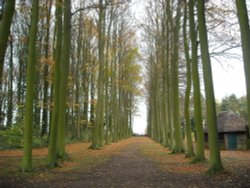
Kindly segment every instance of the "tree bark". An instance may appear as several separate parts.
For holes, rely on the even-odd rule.
[[[24,145],[22,163],[22,171],[27,172],[32,170],[32,134],[33,114],[33,110],[34,88],[35,70],[37,58],[36,57],[36,45],[37,35],[39,16],[39,0],[33,0],[32,4],[31,23],[29,45],[28,67],[27,68],[27,90],[25,106],[24,125]]]
[[[68,157],[67,156],[65,149],[65,143],[66,113],[66,108],[67,88],[69,69],[70,56],[71,42],[71,0],[64,0],[64,21],[63,32],[64,30],[63,39],[63,47],[62,49],[63,53],[61,56],[61,63],[62,63],[60,67],[60,84],[59,88],[60,92],[59,99],[59,105],[58,122],[58,126],[57,147],[57,157],[64,160]]]
[[[15,0],[8,0],[6,1],[5,2],[4,10],[3,14],[2,19],[0,22],[0,86],[2,82],[2,79],[4,65],[5,54],[8,44],[8,37],[9,37],[12,20],[14,14],[15,8]]]
[[[57,166],[57,149],[56,151],[57,146],[58,126],[59,106],[59,98],[60,90],[59,92],[60,80],[60,65],[62,49],[62,38],[63,40],[62,31],[62,0],[57,0],[56,3],[56,23],[57,21],[56,28],[56,37],[57,35],[56,42],[55,63],[53,72],[54,76],[53,91],[53,109],[51,118],[50,135],[49,141],[48,156],[48,164],[50,168]]]
[[[99,10],[98,31],[98,55],[99,67],[98,82],[97,87],[98,87],[96,111],[96,117],[94,125],[92,142],[91,149],[101,149],[99,148],[103,146],[103,127],[104,119],[103,121],[104,115],[104,65],[105,61],[104,57],[105,39],[104,40],[105,30],[105,8],[103,2],[103,0],[99,0]]]
[[[250,73],[250,52],[249,54],[250,46],[250,32],[249,23],[248,12],[245,0],[236,0],[237,14],[239,22],[241,34],[242,51],[243,55],[244,66],[246,85],[247,96],[248,112],[248,127],[249,133],[248,133],[250,136]],[[247,143],[247,148],[250,149],[250,140],[248,144]]]
[[[221,160],[218,141],[217,121],[216,112],[215,100],[214,96],[213,81],[211,66],[208,44],[207,31],[205,17],[205,4],[204,0],[198,0],[198,24],[201,49],[202,62],[203,64],[204,82],[206,98],[207,114],[208,136],[210,153],[209,168],[208,172],[213,174],[221,171],[224,169]]]
[[[192,157],[194,156],[192,138],[191,132],[190,117],[190,111],[189,113],[190,106],[190,102],[191,84],[191,61],[189,53],[189,48],[186,30],[187,18],[187,8],[186,4],[184,9],[183,28],[183,40],[185,53],[186,63],[186,75],[187,79],[186,83],[185,100],[184,108],[185,118],[187,144],[187,149],[186,156],[188,157]]]
[[[190,34],[192,49],[191,48],[192,54],[192,58],[191,56],[192,64],[192,72],[193,86],[194,94],[193,92],[194,104],[194,117],[196,129],[197,138],[196,149],[195,157],[192,162],[200,161],[204,161],[205,159],[204,144],[204,136],[202,124],[202,115],[200,86],[199,69],[198,65],[197,46],[197,33],[195,28],[194,13],[194,0],[190,0],[189,3],[189,16]]]

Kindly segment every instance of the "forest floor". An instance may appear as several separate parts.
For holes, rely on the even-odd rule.
[[[52,169],[48,169],[46,165],[47,148],[33,150],[33,172],[24,174],[17,169],[21,161],[22,150],[16,150],[0,151],[0,188],[37,187],[45,188],[55,187],[59,188],[64,187],[68,187],[91,188],[96,187],[105,188],[144,187],[191,187],[189,188],[206,187],[250,187],[250,151],[222,151],[222,158],[225,169],[225,172],[215,175],[209,175],[205,173],[208,168],[208,162],[190,164],[191,159],[185,158],[183,154],[170,154],[169,150],[145,137],[134,137],[106,146],[100,150],[88,150],[89,144],[82,143],[67,145],[66,149],[70,157],[69,161],[61,163],[59,167]]]

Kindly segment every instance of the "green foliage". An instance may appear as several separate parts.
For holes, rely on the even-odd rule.
[[[14,125],[9,129],[0,131],[0,149],[7,149],[22,148],[23,146],[23,127],[18,125]]]
[[[248,121],[248,109],[247,98],[245,97],[241,97],[237,100],[239,100],[240,108],[239,114],[241,118],[242,118]]]
[[[248,120],[248,112],[247,101],[246,97],[242,97],[238,98],[234,95],[236,94],[233,94],[228,97],[224,97],[219,107],[221,111],[229,111],[229,110],[234,112],[240,116],[242,118],[246,120]]]
[[[238,99],[235,94],[233,94],[228,97],[223,98],[222,101],[221,105],[220,107],[221,111],[226,111],[231,110],[238,114],[239,114],[240,108],[240,104]]]
[[[13,125],[10,129],[2,130],[0,132],[0,149],[16,149],[23,148],[23,135],[24,133],[23,126],[17,125]],[[38,136],[33,135],[33,147],[36,148],[48,146],[47,145],[48,136],[46,135],[42,138],[41,138]]]
[[[42,138],[39,136],[33,136],[33,148],[47,147],[48,143],[48,135],[44,135]]]

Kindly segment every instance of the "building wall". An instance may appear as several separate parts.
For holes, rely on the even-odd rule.
[[[245,133],[241,133],[235,132],[237,133],[233,133],[237,136],[237,148],[235,149],[240,150],[245,150],[246,148],[246,137]],[[229,149],[229,144],[228,146],[229,140],[229,134],[233,134],[231,133],[225,133],[224,135],[225,145],[225,149]]]
[[[246,134],[241,133],[241,134],[238,135],[238,140],[237,138],[238,145],[237,149],[244,150],[246,150]]]

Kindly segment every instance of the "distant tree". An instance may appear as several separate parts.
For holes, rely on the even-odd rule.
[[[238,99],[235,94],[233,94],[228,97],[223,98],[220,106],[220,110],[222,111],[226,111],[230,110],[234,112],[239,115],[240,113],[240,103]]]
[[[45,7],[45,14],[46,18],[45,25],[45,37],[44,53],[45,63],[43,73],[43,103],[42,118],[41,137],[43,137],[47,132],[48,134],[48,127],[49,121],[48,123],[49,105],[49,96],[48,98],[49,92],[49,62],[48,64],[50,57],[50,36],[51,30],[50,32],[51,26],[51,18],[52,6],[53,0],[46,0]]]
[[[240,97],[239,99],[240,109],[240,113],[239,111],[240,117],[241,117],[247,121],[249,121],[248,111],[248,107],[247,98],[245,97]]]

